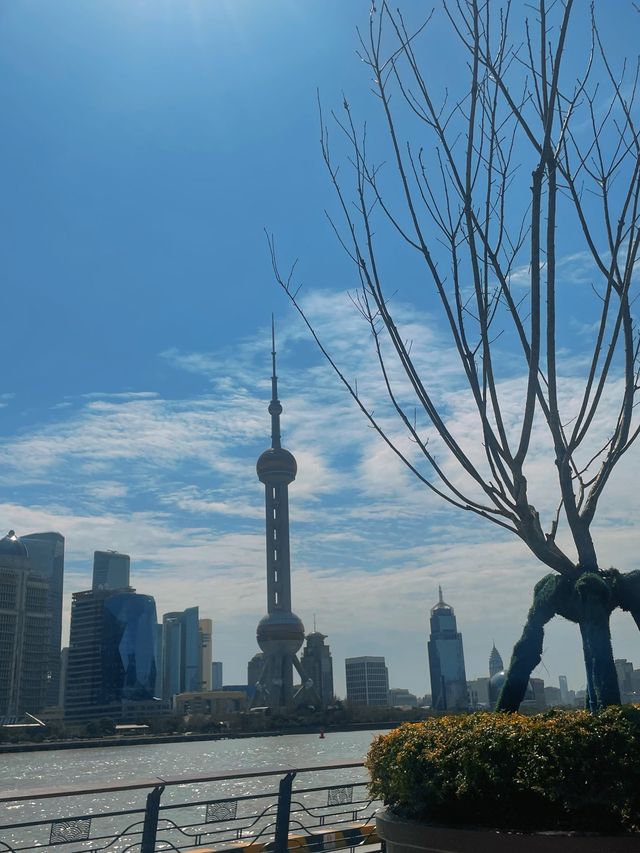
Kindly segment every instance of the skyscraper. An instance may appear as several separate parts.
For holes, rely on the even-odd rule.
[[[430,624],[430,637],[428,641],[428,653],[432,698],[432,707],[438,710],[465,710],[469,707],[463,651],[462,636],[458,631],[453,608],[444,602],[441,587],[439,587],[439,602],[431,609]]]
[[[315,692],[323,708],[330,703],[334,694],[332,660],[329,646],[323,643],[327,636],[315,631],[307,635],[301,659],[301,664],[306,679],[311,682],[311,692]]]
[[[222,690],[223,684],[223,663],[220,661],[213,661],[211,666],[212,676],[212,690],[216,691],[218,690]]]
[[[94,551],[92,589],[106,589],[111,590],[128,588],[130,581],[130,559],[128,555],[109,550],[110,551]]]
[[[262,618],[257,627],[257,643],[265,655],[263,669],[258,681],[255,702],[277,708],[286,707],[293,700],[293,666],[298,671],[304,683],[304,676],[296,655],[304,640],[304,627],[299,617],[291,611],[291,578],[289,536],[288,485],[296,478],[297,464],[292,454],[281,446],[280,425],[281,404],[278,399],[277,388],[275,338],[272,324],[272,397],[268,409],[271,416],[271,448],[262,453],[257,462],[257,475],[265,487],[267,602],[267,615]]]
[[[489,658],[489,678],[504,670],[503,660],[494,643]]]
[[[196,605],[181,612],[164,613],[163,620],[162,658],[163,662],[162,697],[170,700],[176,694],[184,692],[198,691],[202,689],[202,674],[201,669],[202,653],[199,620],[199,609]]]
[[[384,657],[376,656],[364,656],[353,658],[346,658],[345,663],[347,701],[353,705],[384,706],[389,705],[389,691],[388,672]]]
[[[45,702],[46,706],[55,706],[59,704],[60,688],[61,644],[63,597],[64,559],[64,537],[58,532],[32,533],[21,537],[22,542],[26,545],[33,570],[48,580],[47,606],[51,617],[51,623],[47,656],[47,684]]]
[[[156,676],[155,648],[156,642],[156,611],[154,599],[150,596],[138,594],[130,588],[125,590],[94,589],[73,594],[65,698],[65,720],[78,721],[102,716],[116,718],[122,717],[123,701],[144,701],[153,699]]]
[[[570,701],[569,697],[569,693],[567,677],[563,675],[559,675],[559,687],[562,705],[568,705]]]
[[[199,625],[201,648],[201,690],[212,690],[212,619],[199,619]]]
[[[0,542],[0,716],[8,717],[19,716],[25,712],[38,713],[46,704],[48,680],[51,618],[48,605],[49,589],[48,581],[33,570],[27,546],[11,530]]]

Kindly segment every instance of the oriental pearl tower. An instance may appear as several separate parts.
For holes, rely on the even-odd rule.
[[[264,663],[257,685],[256,701],[274,708],[283,708],[291,704],[293,698],[293,668],[297,669],[304,685],[305,679],[296,655],[303,642],[305,634],[303,623],[291,610],[291,578],[289,532],[288,487],[296,478],[297,464],[293,455],[281,445],[280,426],[281,405],[278,399],[274,324],[272,318],[272,396],[268,409],[271,416],[271,447],[261,454],[256,467],[258,478],[265,486],[267,601],[267,613],[257,625],[257,642],[264,655]]]

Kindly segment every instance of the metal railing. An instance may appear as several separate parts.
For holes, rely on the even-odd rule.
[[[381,806],[367,794],[367,777],[362,762],[336,761],[310,767],[279,767],[209,775],[161,777],[102,785],[54,788],[0,793],[0,853],[52,850],[61,853],[96,853],[100,851],[152,853],[165,850],[264,853],[284,853],[295,848],[298,853],[315,853],[366,846],[371,850],[380,849],[374,826],[374,812]]]

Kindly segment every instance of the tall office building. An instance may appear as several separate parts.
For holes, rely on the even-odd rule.
[[[297,670],[304,683],[304,676],[296,654],[304,641],[304,628],[301,619],[291,611],[291,579],[289,529],[288,485],[294,481],[297,473],[297,464],[294,456],[281,446],[280,423],[281,405],[278,399],[276,368],[275,338],[272,325],[272,396],[268,409],[271,416],[271,448],[262,453],[257,462],[257,475],[265,487],[267,603],[267,615],[262,618],[257,627],[257,642],[264,655],[263,668],[258,680],[254,703],[280,709],[291,704],[293,697],[293,667]]]
[[[428,654],[433,708],[439,710],[466,710],[469,706],[463,651],[462,636],[458,631],[453,608],[444,602],[441,587],[439,587],[439,602],[431,609],[430,624],[430,637],[428,641]]]
[[[560,700],[562,704],[566,706],[570,703],[568,684],[567,677],[563,675],[559,675],[559,680]]]
[[[212,689],[211,674],[212,676],[212,619],[199,619],[200,640],[201,646],[201,689],[209,691]]]
[[[100,589],[112,590],[129,588],[130,580],[130,559],[129,555],[119,553],[115,551],[94,551],[92,588],[95,590]]]
[[[219,661],[213,661],[211,666],[212,676],[212,690],[215,691],[222,690],[223,684],[223,663]]]
[[[61,645],[63,597],[64,561],[64,537],[58,532],[31,533],[21,537],[21,541],[26,545],[33,570],[45,578],[48,583],[47,605],[51,618],[51,623],[47,656],[47,685],[45,701],[46,706],[55,706],[59,705],[60,687]]]
[[[164,667],[163,664],[163,625],[157,622],[155,632],[155,647],[156,669],[156,677],[154,691],[154,697],[160,697],[163,695],[162,683]]]
[[[329,646],[324,642],[327,637],[317,630],[307,635],[301,659],[301,666],[307,680],[311,683],[310,692],[316,694],[321,707],[326,708],[330,703],[334,695],[332,661]]]
[[[154,599],[150,596],[138,594],[131,588],[124,590],[94,589],[73,594],[65,698],[65,720],[78,721],[99,717],[122,718],[124,701],[141,702],[153,700],[156,675],[155,649],[157,616]]]
[[[364,656],[353,658],[346,658],[345,663],[347,701],[353,705],[384,706],[389,705],[389,691],[388,672],[384,657],[374,656]]]
[[[48,681],[51,617],[48,604],[49,596],[49,585],[47,580],[33,570],[27,546],[11,530],[0,542],[0,717],[16,717],[28,712],[36,714],[46,705]]]
[[[169,700],[178,693],[198,691],[202,689],[202,676],[201,667],[202,653],[199,623],[199,608],[196,606],[183,611],[166,613],[163,617],[163,633],[162,652],[163,664],[162,697]]]
[[[489,676],[490,678],[504,670],[503,660],[494,643],[489,658]]]

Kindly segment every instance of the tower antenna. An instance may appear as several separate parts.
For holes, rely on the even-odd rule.
[[[281,449],[280,418],[282,411],[282,407],[278,399],[276,364],[275,331],[275,325],[274,316],[272,313],[272,398],[268,408],[271,417],[272,449]]]

